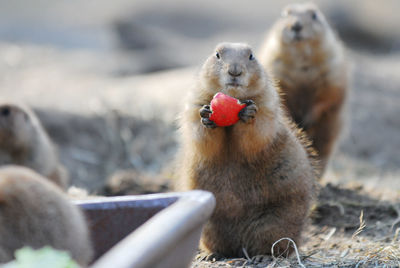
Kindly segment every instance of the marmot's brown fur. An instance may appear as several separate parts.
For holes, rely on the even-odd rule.
[[[283,102],[296,124],[306,132],[320,158],[321,176],[327,165],[342,128],[344,116],[344,107],[348,92],[348,75],[347,62],[342,45],[326,21],[320,10],[314,4],[294,4],[285,8],[282,16],[272,28],[262,48],[260,61],[278,82],[283,94]]]
[[[82,265],[87,265],[90,261],[92,257],[92,249],[89,237],[88,229],[83,215],[81,211],[67,199],[67,197],[59,188],[37,173],[30,169],[18,166],[5,166],[0,168],[0,263],[8,262],[13,259],[14,251],[24,246],[29,246],[36,249],[48,245],[57,249],[69,251],[72,257]]]
[[[280,238],[289,237],[299,244],[302,230],[306,221],[315,190],[315,175],[312,163],[307,150],[297,136],[297,131],[289,122],[282,111],[277,90],[268,78],[262,67],[254,57],[251,49],[247,44],[229,43],[218,44],[215,52],[207,60],[203,66],[196,86],[191,92],[181,119],[182,143],[181,154],[177,162],[181,163],[180,178],[188,189],[203,189],[212,192],[216,198],[216,209],[204,229],[201,240],[201,248],[209,252],[220,254],[227,257],[244,257],[242,247],[251,255],[270,254],[272,244]],[[238,99],[247,105],[240,113],[240,121],[233,126],[225,127],[216,127],[214,123],[208,119],[210,112],[209,104],[214,95],[220,91]],[[288,241],[282,241],[275,247],[275,252],[282,252],[287,249]]]
[[[12,102],[0,100],[0,165],[14,164],[29,167],[46,177],[64,189],[67,187],[68,181],[67,173],[63,166],[59,163],[56,149],[35,114],[28,108]]]

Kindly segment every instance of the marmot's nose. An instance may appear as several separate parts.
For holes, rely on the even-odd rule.
[[[232,76],[236,77],[241,75],[242,74],[242,70],[240,66],[237,64],[233,64],[231,65],[230,65],[228,69],[228,73]]]
[[[3,106],[5,107],[1,107],[0,110],[0,114],[3,116],[8,116],[10,113],[10,108],[7,106]]]
[[[295,32],[300,32],[302,29],[302,24],[301,26],[300,22],[297,21],[296,23],[291,26],[291,29]]]

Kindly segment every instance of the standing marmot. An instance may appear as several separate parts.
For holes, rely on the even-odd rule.
[[[14,251],[24,246],[29,246],[35,248],[40,248],[46,245],[49,245],[57,249],[69,251],[74,259],[83,265],[87,265],[90,261],[92,257],[92,249],[89,237],[88,229],[83,215],[80,210],[67,199],[67,197],[60,189],[40,175],[29,169],[24,167],[12,166],[5,166],[0,168],[0,263],[8,262],[13,259]]]
[[[294,4],[285,8],[283,16],[272,28],[263,46],[260,61],[278,82],[282,90],[284,103],[293,119],[308,135],[320,157],[321,175],[325,169],[341,130],[344,118],[344,106],[348,89],[348,74],[344,49],[325,19],[323,15],[315,5],[310,4]]]
[[[291,127],[280,106],[280,100],[276,89],[269,80],[262,67],[252,54],[252,50],[247,44],[229,43],[218,44],[215,53],[208,58],[202,68],[198,83],[191,92],[181,119],[182,145],[179,161],[181,165],[181,179],[189,189],[203,189],[212,192],[216,198],[216,209],[204,229],[201,241],[201,247],[209,252],[221,254],[227,257],[244,257],[242,247],[251,255],[271,254],[271,245],[280,238],[289,237],[298,243],[313,198],[315,186],[315,176],[313,167],[306,150],[298,138],[295,129]],[[218,90],[238,99],[247,105],[240,113],[241,121],[230,127],[217,127],[208,119],[210,112],[208,105]],[[275,250],[281,253],[287,249],[287,240],[278,244]]]
[[[64,189],[67,187],[68,181],[67,175],[65,169],[59,164],[58,157],[56,150],[35,114],[28,108],[17,104],[0,100],[0,165],[13,164],[25,166],[31,168],[49,179]]]

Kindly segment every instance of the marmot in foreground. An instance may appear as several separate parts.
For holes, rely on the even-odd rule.
[[[57,249],[69,251],[72,257],[82,265],[86,265],[91,261],[92,255],[92,249],[88,229],[82,212],[68,200],[66,195],[55,185],[34,171],[24,167],[12,166],[5,166],[0,168],[0,263],[8,262],[14,258],[14,251],[24,246],[29,246],[36,249],[48,245]]]
[[[281,108],[279,96],[276,89],[252,53],[252,49],[248,45],[239,43],[224,43],[218,45],[215,52],[204,62],[197,85],[190,93],[185,109],[181,117],[182,145],[179,161],[181,179],[188,189],[201,189],[211,191],[216,196],[216,209],[204,229],[201,240],[201,248],[209,252],[221,254],[226,257],[244,257],[242,247],[251,255],[270,254],[272,244],[280,238],[289,237],[299,244],[302,230],[305,224],[315,192],[315,176],[312,161],[297,134],[297,130],[289,122]],[[208,104],[218,91],[236,98],[247,105],[240,113],[240,122],[228,127],[218,127],[208,118],[211,112]],[[284,252],[288,248],[288,241],[284,240],[277,245],[274,252]]]
[[[272,28],[262,48],[260,61],[278,82],[283,94],[283,102],[296,124],[305,131],[320,157],[321,176],[325,169],[332,151],[341,131],[344,119],[344,107],[348,92],[348,75],[347,62],[342,45],[318,8],[314,4],[294,4],[285,8],[282,16]]]
[[[12,164],[24,166],[31,168],[42,175],[46,177],[64,189],[67,187],[68,181],[67,174],[63,166],[59,163],[56,149],[35,114],[29,108],[10,102],[0,100],[0,165]]]

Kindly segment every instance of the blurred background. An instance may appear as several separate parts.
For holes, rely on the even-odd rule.
[[[191,1],[116,0],[112,1],[42,0],[33,1],[21,0],[8,1],[0,0],[0,96],[22,100],[33,107],[59,149],[61,161],[69,170],[73,184],[87,189],[92,193],[102,193],[105,181],[119,170],[129,170],[133,176],[168,177],[172,175],[172,162],[177,149],[176,118],[182,106],[182,98],[195,79],[196,71],[218,42],[227,41],[247,42],[258,50],[268,29],[279,16],[283,7],[292,1]],[[358,182],[370,188],[400,191],[400,39],[400,1],[394,0],[375,1],[371,0],[316,1],[347,47],[353,75],[348,125],[325,180],[340,183]]]

